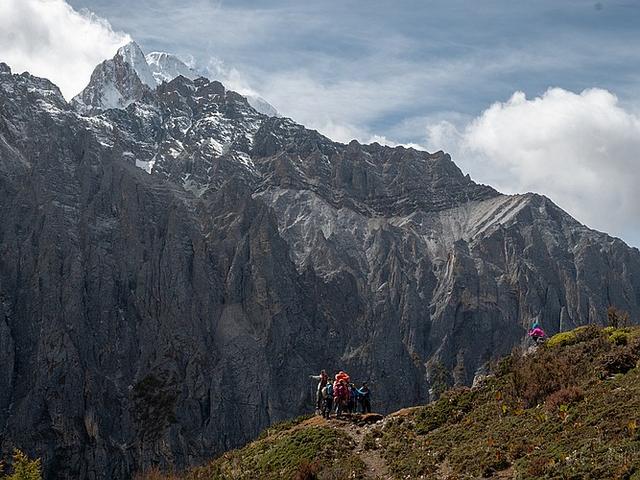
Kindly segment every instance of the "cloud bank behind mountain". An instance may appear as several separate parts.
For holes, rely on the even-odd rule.
[[[640,183],[640,116],[623,108],[615,95],[604,89],[588,89],[577,94],[560,88],[551,88],[542,95],[528,100],[523,92],[515,92],[507,102],[496,102],[462,128],[444,120],[427,126],[428,148],[449,150],[461,167],[478,180],[488,183],[506,193],[515,193],[531,191],[545,194],[588,226],[619,236],[636,245],[640,245],[640,206],[638,190]]]
[[[112,57],[118,48],[131,40],[128,34],[114,31],[108,21],[93,14],[86,10],[76,11],[63,0],[3,0],[0,4],[0,17],[2,24],[0,31],[0,60],[8,64],[17,72],[27,71],[34,75],[48,78],[58,86],[68,100],[88,83],[93,68],[104,59]]]

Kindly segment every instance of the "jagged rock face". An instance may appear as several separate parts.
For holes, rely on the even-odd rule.
[[[47,478],[125,479],[144,467],[193,464],[250,440],[266,425],[310,410],[314,386],[307,376],[321,369],[347,369],[354,379],[371,381],[375,409],[385,411],[427,401],[430,388],[442,381],[469,383],[480,366],[523,341],[528,323],[537,318],[550,333],[584,323],[601,321],[607,306],[614,305],[640,317],[640,252],[609,236],[585,228],[544,197],[533,195],[505,196],[464,176],[447,155],[374,145],[338,144],[287,119],[261,116],[241,96],[207,80],[180,77],[145,94],[125,109],[95,110],[83,117],[81,105],[68,105],[52,83],[26,74],[14,75],[0,63],[0,363],[0,443],[4,455],[17,445],[43,458]]]
[[[141,100],[149,90],[148,81],[155,82],[151,72],[145,60],[144,55],[137,45],[133,43],[120,48],[112,60],[106,60],[96,67],[92,75],[88,86],[72,100],[74,107],[82,113],[89,114],[112,108],[124,108],[136,101]]]

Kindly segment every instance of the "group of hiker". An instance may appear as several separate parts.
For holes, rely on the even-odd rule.
[[[310,375],[310,378],[318,381],[316,393],[316,412],[328,419],[333,411],[338,418],[344,413],[356,413],[359,406],[361,413],[371,413],[371,392],[366,382],[363,382],[360,388],[357,388],[355,384],[351,382],[350,376],[346,372],[342,371],[337,372],[332,381],[324,369],[317,375]],[[545,342],[548,337],[537,321],[535,321],[528,332],[528,336],[533,340],[537,346]]]
[[[350,376],[346,372],[342,371],[336,373],[333,381],[330,380],[328,375],[324,369],[317,375],[310,375],[310,378],[318,381],[316,395],[316,412],[321,414],[328,419],[331,413],[335,412],[337,418],[341,417],[343,413],[356,413],[359,406],[361,413],[371,413],[371,393],[366,382],[363,382],[360,388],[357,388],[355,384],[351,382]]]

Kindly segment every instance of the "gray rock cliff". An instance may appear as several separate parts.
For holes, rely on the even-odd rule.
[[[386,411],[427,401],[430,389],[449,371],[446,381],[470,384],[479,368],[525,340],[527,326],[536,318],[550,334],[584,323],[601,322],[610,304],[640,318],[640,252],[620,240],[586,228],[543,196],[531,194],[508,196],[472,181],[442,151],[433,154],[399,147],[337,143],[286,118],[269,117],[254,110],[245,98],[214,81],[179,77],[150,90],[123,61],[120,81],[142,91],[119,108],[104,108],[92,101],[67,103],[53,83],[26,74],[16,75],[0,63],[0,448],[5,456],[15,445],[43,458],[47,478],[126,479],[148,466],[192,465],[251,440],[268,424],[311,410],[313,385],[307,376],[323,368],[348,370],[354,379],[371,381],[375,409]]]

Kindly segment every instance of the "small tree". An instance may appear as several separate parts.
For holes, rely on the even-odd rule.
[[[463,351],[459,351],[456,357],[456,364],[454,368],[452,373],[454,386],[458,387],[465,385],[466,375],[466,371],[464,361],[464,355]]]
[[[42,480],[41,463],[41,459],[30,460],[26,454],[15,448],[13,455],[13,466],[12,464],[13,473],[7,476],[0,477],[3,480]]]
[[[624,327],[629,326],[630,322],[628,313],[613,306],[610,306],[607,310],[608,326],[616,328]]]
[[[429,395],[431,401],[436,400],[449,388],[450,382],[450,376],[449,372],[445,366],[440,360],[430,367],[429,377],[430,387]]]

